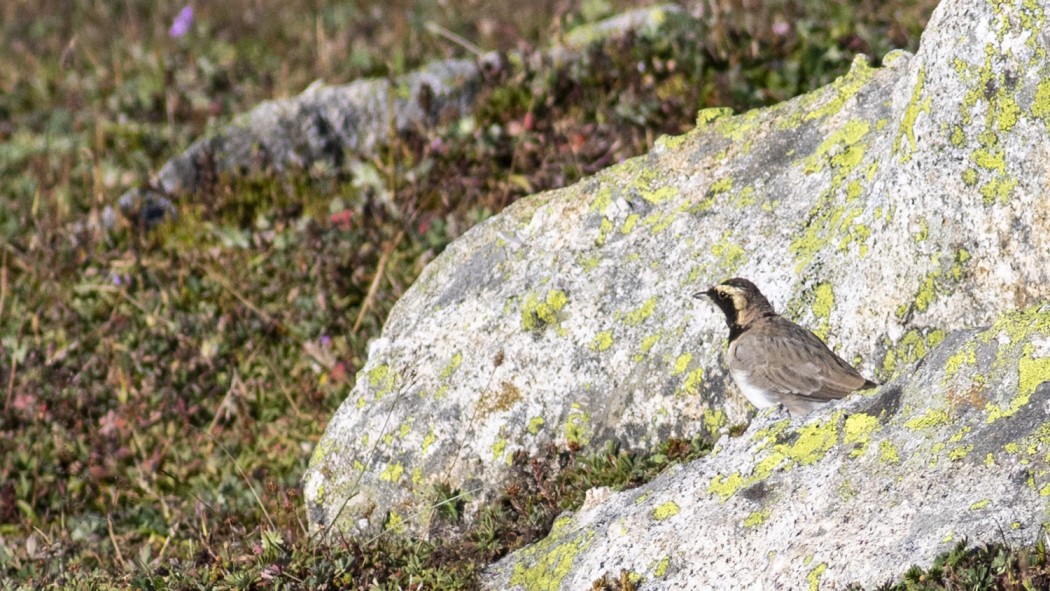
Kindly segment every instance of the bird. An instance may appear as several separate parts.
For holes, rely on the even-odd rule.
[[[777,314],[770,302],[750,280],[736,277],[694,294],[695,298],[709,298],[724,313],[729,330],[729,347],[726,355],[731,376],[742,393],[755,406],[760,409],[782,405],[792,417],[805,415],[830,402],[844,397],[855,391],[878,387],[878,383],[865,378],[853,367],[837,355],[813,332]]]

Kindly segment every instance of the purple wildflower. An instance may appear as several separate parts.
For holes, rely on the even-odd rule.
[[[330,337],[327,335],[322,335],[320,338],[320,343],[323,348],[327,348],[330,344]]]
[[[192,5],[187,5],[177,14],[169,31],[170,38],[182,38],[189,30],[193,20],[193,10]]]

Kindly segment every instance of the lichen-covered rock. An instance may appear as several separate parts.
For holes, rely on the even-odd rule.
[[[721,358],[726,331],[717,311],[688,297],[698,288],[737,274],[753,279],[785,315],[809,327],[867,374],[888,380],[955,329],[986,325],[1002,310],[1023,307],[1050,295],[1050,58],[1046,4],[1030,1],[948,0],[936,11],[917,56],[890,54],[878,70],[861,60],[835,84],[772,108],[731,116],[720,111],[701,111],[695,132],[661,140],[650,154],[618,165],[574,186],[524,199],[461,237],[430,265],[394,309],[351,393],[316,447],[304,484],[311,523],[339,529],[425,526],[427,493],[439,482],[481,499],[498,490],[514,451],[536,452],[550,442],[590,445],[613,438],[627,447],[644,447],[670,436],[689,436],[747,418],[748,406],[726,380]]]
[[[869,588],[900,577],[912,564],[928,565],[961,540],[1030,543],[1037,539],[1050,508],[1050,304],[1001,316],[989,329],[954,332],[911,372],[872,395],[852,397],[849,402],[794,421],[763,415],[739,438],[723,439],[710,456],[674,469],[643,487],[617,494],[604,503],[570,517],[561,517],[546,540],[514,553],[490,569],[484,585],[491,589],[584,589],[607,572],[617,575],[622,567],[644,582],[644,589],[841,589],[853,581]]]

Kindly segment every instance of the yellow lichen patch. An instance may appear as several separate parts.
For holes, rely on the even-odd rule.
[[[888,350],[882,364],[882,372],[884,376],[889,377],[893,376],[901,365],[911,363],[925,356],[929,350],[941,343],[947,335],[944,331],[937,329],[924,334],[916,329],[906,333],[893,349]]]
[[[678,356],[675,361],[672,370],[672,376],[680,375],[686,371],[690,362],[692,359],[692,354],[687,352]]]
[[[650,335],[644,338],[641,344],[640,348],[641,354],[648,354],[655,344],[660,340],[661,336],[658,332],[657,334]]]
[[[629,326],[637,326],[649,318],[655,310],[657,301],[657,297],[655,296],[650,298],[638,308],[627,313],[624,318],[624,322]]]
[[[666,575],[669,565],[670,557],[664,557],[652,568],[653,576],[657,578],[662,578]]]
[[[492,456],[494,460],[498,460],[502,456],[506,450],[508,442],[505,438],[501,437],[495,441],[491,448]]]
[[[840,111],[847,101],[859,92],[861,88],[869,82],[874,75],[875,69],[871,67],[864,55],[857,55],[852,62],[849,72],[832,83],[830,92],[834,93],[833,98],[820,108],[814,109],[805,116],[806,121],[830,116]]]
[[[744,526],[748,528],[756,527],[767,521],[771,515],[771,508],[768,508],[750,513],[744,520]]]
[[[391,371],[389,365],[380,365],[368,371],[368,382],[374,391],[374,398],[377,400],[393,390],[397,376],[395,372]]]
[[[974,445],[970,444],[954,448],[947,454],[950,461],[958,461],[964,459],[974,449]]]
[[[613,193],[611,187],[604,187],[599,190],[591,204],[589,211],[601,213],[612,203],[612,197]]]
[[[836,412],[833,417],[825,421],[816,421],[802,427],[798,432],[797,440],[791,445],[779,445],[775,447],[783,452],[786,457],[794,461],[799,465],[807,465],[815,463],[824,457],[836,443],[838,436],[837,421],[842,412]]]
[[[827,563],[820,563],[807,574],[807,579],[810,591],[818,591],[820,585],[820,581],[824,573],[827,569]]]
[[[826,339],[830,324],[830,315],[834,305],[834,293],[831,285],[827,282],[818,284],[814,291],[814,300],[811,308],[814,316],[818,321],[818,325],[813,332],[823,339]]]
[[[404,467],[399,463],[388,463],[379,476],[380,480],[397,483],[404,473]]]
[[[550,289],[542,300],[535,294],[530,293],[526,296],[521,313],[521,325],[524,330],[531,332],[539,332],[549,326],[556,325],[559,321],[559,312],[568,304],[568,297],[563,291]]]
[[[673,501],[667,501],[653,509],[653,516],[655,520],[662,521],[668,519],[676,515],[680,512],[679,506]]]
[[[384,529],[399,534],[404,533],[406,521],[400,514],[395,511],[390,511],[387,517],[387,519],[384,525]]]
[[[713,435],[717,434],[722,427],[728,422],[728,420],[724,412],[720,409],[710,410],[712,409],[705,409],[702,418],[705,429],[709,434]]]
[[[607,350],[613,345],[613,330],[606,330],[598,333],[592,341],[590,347],[592,351],[601,352]]]
[[[912,418],[906,422],[904,426],[913,430],[924,430],[934,428],[949,423],[951,418],[947,410],[943,409],[929,409],[926,413]]]
[[[904,113],[898,133],[893,146],[893,152],[900,155],[900,162],[906,162],[910,160],[916,145],[914,130],[915,123],[920,113],[929,112],[931,101],[930,97],[920,100],[923,90],[925,75],[925,67],[920,67],[911,99]],[[902,141],[905,137],[908,141],[908,145],[902,150]]]
[[[717,259],[717,264],[719,268],[723,270],[723,273],[729,275],[733,273],[741,266],[746,263],[748,258],[746,252],[742,247],[728,239],[731,232],[728,231],[723,234],[721,239],[711,247],[711,252]]]
[[[680,391],[682,394],[689,395],[699,393],[701,384],[703,383],[704,371],[702,367],[698,367],[687,375],[683,385]]]
[[[640,216],[637,213],[633,213],[628,216],[620,230],[622,234],[628,234],[632,231],[639,220]]]
[[[1014,415],[1022,408],[1028,404],[1037,387],[1044,382],[1050,381],[1050,358],[1033,358],[1034,346],[1030,343],[1026,343],[1023,348],[1022,355],[1018,362],[1018,393],[1005,408],[990,402],[986,407],[988,414],[985,422],[992,423],[999,419]]]
[[[614,227],[612,221],[607,218],[603,218],[600,224],[598,236],[596,237],[595,242],[596,246],[604,246],[609,234],[613,231]]]
[[[428,431],[423,440],[421,450],[423,454],[426,454],[429,448],[435,443],[437,438],[432,426]]]
[[[971,366],[976,364],[976,343],[971,341],[964,344],[958,351],[948,358],[945,364],[944,382],[955,376],[964,365],[969,365]]]
[[[577,444],[581,446],[585,446],[589,443],[592,432],[590,417],[587,413],[581,412],[579,403],[572,403],[572,410],[569,415],[564,426],[563,431],[566,441]]]
[[[983,509],[987,507],[991,504],[991,499],[986,498],[975,502],[970,506],[970,510],[979,510]]]
[[[1046,126],[1048,131],[1050,131],[1050,79],[1044,79],[1038,83],[1034,99],[1031,106],[1031,112],[1033,116],[1043,121]]]
[[[532,435],[536,435],[541,430],[545,423],[545,418],[537,416],[530,419],[527,427],[527,431]]]
[[[860,457],[866,450],[872,434],[881,428],[877,418],[867,414],[859,413],[848,416],[845,421],[844,428],[843,443],[848,445],[852,444],[856,444],[856,448],[850,452],[850,458]]]
[[[744,482],[742,475],[737,471],[727,476],[718,474],[714,477],[708,487],[708,492],[717,495],[722,502],[727,500],[731,497],[743,486]]]
[[[569,573],[575,558],[589,546],[594,536],[593,532],[585,532],[567,541],[559,541],[560,537],[552,528],[551,534],[543,540],[521,551],[521,560],[515,565],[509,581],[512,586],[521,586],[527,591],[546,591],[560,588],[562,582]],[[531,562],[529,568],[524,565]]]
[[[714,108],[708,108],[698,111],[696,119],[696,128],[702,128],[719,119],[732,116],[733,110],[727,107],[718,107]]]
[[[439,375],[439,379],[446,380],[452,376],[460,366],[463,360],[463,356],[461,352],[455,352],[451,358],[448,364],[444,367]]]

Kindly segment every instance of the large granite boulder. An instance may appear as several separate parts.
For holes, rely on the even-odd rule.
[[[721,358],[727,332],[718,311],[688,297],[694,290],[733,275],[749,276],[787,316],[815,330],[842,356],[885,381],[893,378],[956,329],[987,325],[1004,310],[1023,308],[1050,296],[1050,153],[1050,28],[1043,3],[948,0],[936,11],[916,56],[894,52],[875,70],[862,58],[835,84],[771,108],[733,116],[721,111],[702,111],[695,132],[661,140],[652,152],[609,169],[574,186],[525,199],[467,233],[430,264],[394,309],[356,384],[316,447],[304,483],[309,516],[315,526],[345,530],[426,530],[430,492],[438,484],[469,493],[472,506],[500,489],[515,451],[535,453],[550,443],[590,446],[611,439],[641,449],[668,437],[712,433],[749,417],[750,407],[728,382]],[[872,420],[912,421],[926,408],[907,404],[886,416],[874,412]],[[1019,400],[1023,410],[1032,402],[1014,392],[993,391],[988,400]],[[836,426],[847,419],[841,410],[817,420]]]
[[[618,576],[622,568],[646,590],[841,589],[854,582],[868,588],[897,580],[913,564],[927,565],[962,540],[1026,544],[1040,537],[1050,504],[1050,304],[1002,315],[989,329],[954,332],[915,368],[873,396],[861,397],[795,421],[762,415],[741,438],[724,438],[711,455],[685,466],[677,466],[645,486],[611,496],[605,502],[559,519],[548,538],[513,554],[489,570],[484,587],[495,590],[585,589],[604,575]]]

